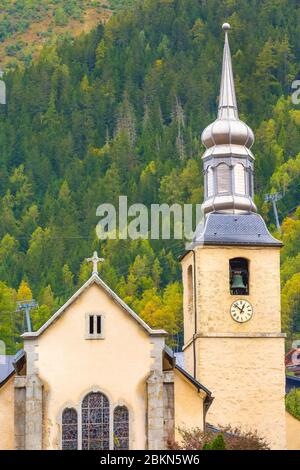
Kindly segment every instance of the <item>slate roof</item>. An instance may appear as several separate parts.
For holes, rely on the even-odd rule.
[[[12,374],[14,370],[14,366],[13,365],[15,356],[13,355],[0,355],[0,384],[5,381],[6,381],[8,377]]]
[[[207,215],[204,226],[201,224],[198,225],[191,247],[203,244],[206,245],[229,245],[252,246],[269,246],[282,247],[282,242],[274,238],[270,233],[262,217],[258,214],[251,213],[247,214],[230,214],[212,213]]]
[[[24,350],[19,350],[16,355],[0,355],[0,389],[15,372],[16,371],[20,371],[24,364],[26,359]]]
[[[184,353],[182,352],[176,352],[178,353],[174,353],[176,360],[176,364],[180,366],[180,367],[184,369]]]

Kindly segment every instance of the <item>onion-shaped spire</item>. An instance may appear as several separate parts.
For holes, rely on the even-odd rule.
[[[254,142],[254,135],[249,126],[239,119],[232,65],[228,34],[231,26],[226,22],[223,26],[225,33],[225,40],[219,102],[218,115],[217,119],[204,130],[202,136],[202,141],[207,150],[203,156],[206,179],[206,192],[203,207],[206,213],[215,211],[238,212],[255,212],[256,208],[252,200],[253,192],[253,183],[252,178],[254,157],[250,149]]]

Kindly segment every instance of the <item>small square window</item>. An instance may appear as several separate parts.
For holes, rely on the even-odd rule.
[[[102,339],[104,338],[103,331],[103,315],[101,314],[95,314],[89,313],[87,314],[86,315],[86,339]]]

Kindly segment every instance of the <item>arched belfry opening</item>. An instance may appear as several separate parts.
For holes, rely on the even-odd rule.
[[[249,261],[244,258],[235,258],[230,260],[229,264],[230,274],[230,291],[231,295],[249,295]]]
[[[187,291],[188,307],[192,307],[193,303],[193,294],[194,296],[193,289],[193,268],[191,264],[188,268],[187,273]]]

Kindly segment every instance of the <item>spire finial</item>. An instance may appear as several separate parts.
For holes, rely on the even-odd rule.
[[[231,25],[229,23],[225,23],[222,25],[222,29],[226,32],[230,30],[231,29]]]
[[[220,119],[238,119],[238,113],[234,81],[233,75],[231,54],[230,49],[228,37],[228,32],[231,28],[230,23],[223,23],[222,28],[225,32],[225,41],[223,57],[222,80],[221,78],[220,97],[218,117]]]

